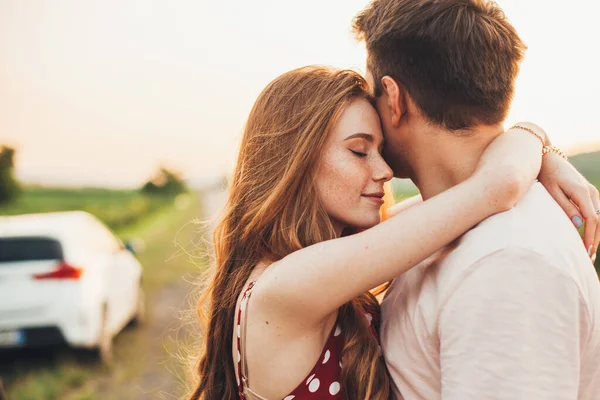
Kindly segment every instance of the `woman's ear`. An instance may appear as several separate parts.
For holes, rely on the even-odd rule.
[[[383,90],[387,96],[387,105],[390,111],[392,126],[397,128],[400,124],[400,120],[406,111],[406,106],[404,96],[404,88],[399,85],[392,77],[386,75],[381,80]]]

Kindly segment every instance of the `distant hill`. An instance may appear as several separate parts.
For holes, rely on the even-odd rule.
[[[569,158],[570,162],[590,181],[600,188],[600,151],[595,152],[577,155]]]

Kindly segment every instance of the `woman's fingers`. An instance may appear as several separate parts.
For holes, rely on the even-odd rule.
[[[578,208],[584,220],[585,229],[584,234],[584,243],[589,255],[591,256],[592,250],[596,244],[595,239],[598,223],[598,216],[592,200],[590,185],[586,183],[584,184],[574,185],[572,190],[564,192]]]
[[[583,218],[585,226],[584,237],[584,242],[586,249],[591,255],[591,250],[594,244],[594,239],[598,222],[598,217],[595,213],[595,209],[592,200],[587,182],[578,184],[565,187],[560,187],[566,195],[578,208]]]
[[[548,189],[554,199],[561,207],[569,217],[576,228],[579,229],[583,224],[583,219],[578,209],[571,201],[559,186],[555,185]]]
[[[584,244],[589,252],[590,257],[594,257],[598,250],[600,242],[600,222],[597,212],[600,208],[600,196],[597,189],[591,185],[582,185],[576,189],[568,193],[564,192],[562,188],[556,185],[552,185],[549,189],[549,192],[570,218],[576,228],[580,228],[583,224],[585,225]]]
[[[550,155],[544,157],[542,169],[540,173],[539,180],[566,212],[575,226],[579,228],[583,222],[585,226],[584,233],[584,244],[591,256],[597,251],[600,240],[600,224],[599,220],[600,202],[600,196],[596,187],[590,183],[569,163],[558,156]]]

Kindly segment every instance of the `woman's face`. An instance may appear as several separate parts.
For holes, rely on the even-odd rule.
[[[356,99],[347,106],[327,139],[316,170],[316,182],[317,194],[339,234],[344,227],[353,227],[363,229],[369,228],[380,222],[380,209],[383,204],[384,189],[383,184],[392,178],[393,173],[382,157],[383,136],[379,117],[375,110],[366,99]]]

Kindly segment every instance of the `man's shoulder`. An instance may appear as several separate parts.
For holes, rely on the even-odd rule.
[[[501,239],[508,244],[514,243],[524,247],[539,243],[544,243],[566,235],[577,236],[576,231],[565,213],[540,183],[535,183],[521,201],[509,211],[497,214],[485,220],[465,236],[465,241],[486,241],[493,236]]]
[[[493,216],[485,220],[463,236],[455,250],[456,255],[467,258],[471,254],[471,262],[506,248],[515,248],[540,254],[553,260],[561,253],[579,250],[583,249],[582,242],[578,233],[564,212],[541,184],[535,183],[520,203],[510,210]]]
[[[505,257],[518,256],[544,263],[564,275],[578,282],[592,278],[594,272],[579,235],[564,212],[540,183],[536,183],[519,204],[509,211],[491,217],[481,223],[462,237],[456,243],[439,262],[439,282],[452,286],[473,268],[485,267],[489,261],[497,261]]]
[[[578,233],[564,212],[552,198],[541,184],[535,184],[522,201],[510,211],[492,216],[478,225],[439,253],[397,278],[388,292],[387,306],[400,304],[398,299],[413,298],[431,305],[435,308],[440,307],[446,298],[466,281],[470,275],[484,269],[504,269],[503,264],[520,260],[526,270],[530,264],[532,270],[541,264],[545,266],[541,273],[571,281],[575,283],[588,303],[600,302],[600,293],[597,275],[588,257]],[[523,274],[514,279],[545,279],[542,275],[535,276]]]

